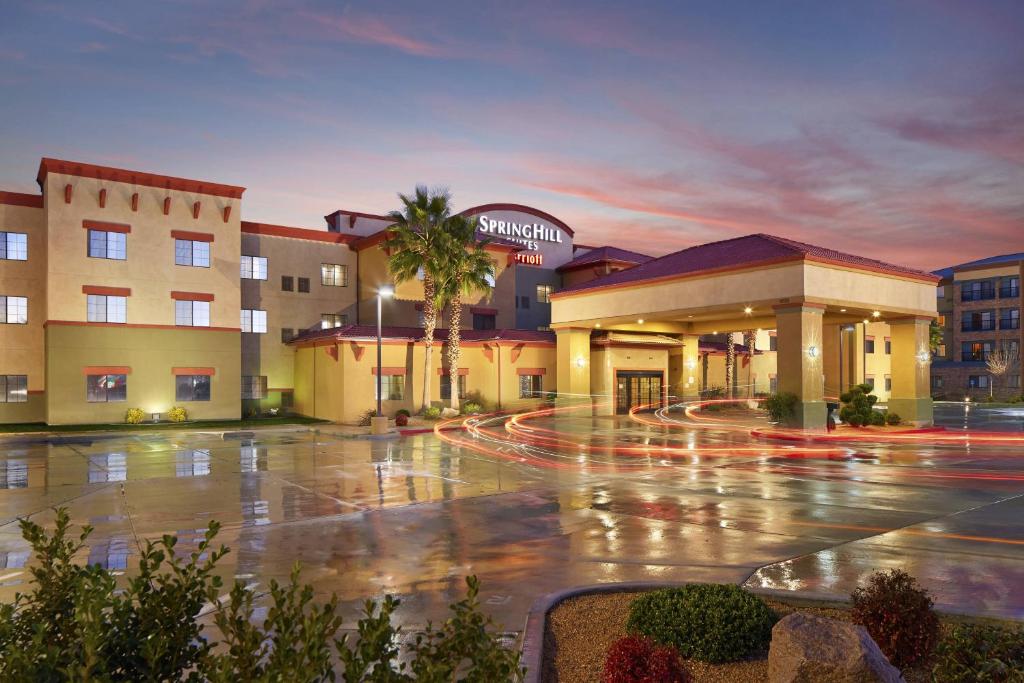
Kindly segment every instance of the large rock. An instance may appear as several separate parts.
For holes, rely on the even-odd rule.
[[[780,620],[773,628],[768,661],[770,683],[814,683],[826,681],[830,683],[904,683],[899,670],[892,666],[865,629],[858,625],[803,613],[795,612]]]
[[[456,410],[450,407],[447,407],[442,410],[441,415],[445,419],[457,417],[461,414]]]

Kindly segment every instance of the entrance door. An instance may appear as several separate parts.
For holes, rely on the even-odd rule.
[[[663,379],[662,373],[658,372],[626,371],[618,371],[616,375],[616,414],[627,414],[631,408],[641,405],[652,405],[652,407],[659,407],[663,405],[662,383]]]

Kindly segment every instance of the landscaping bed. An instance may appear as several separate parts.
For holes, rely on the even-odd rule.
[[[644,593],[626,592],[622,593],[599,593],[569,598],[552,609],[547,615],[544,639],[542,681],[549,683],[590,683],[601,681],[606,654],[613,643],[627,634],[626,628],[631,602]],[[766,650],[741,661],[721,664],[710,664],[693,660],[685,660],[684,665],[693,681],[749,683],[768,680],[768,654]],[[812,614],[846,622],[852,621],[849,604],[786,599],[764,598],[769,607],[781,618],[795,611]],[[924,683],[930,681],[933,657],[924,664],[902,671],[907,683]],[[940,614],[940,629],[943,636],[948,635],[954,626],[965,622],[998,624],[1003,622]]]

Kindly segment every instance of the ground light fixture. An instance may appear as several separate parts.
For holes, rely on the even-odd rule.
[[[382,308],[382,300],[385,298],[391,298],[394,294],[394,289],[390,286],[381,286],[377,292],[377,356],[376,391],[377,397],[376,414],[377,418],[382,416]]]

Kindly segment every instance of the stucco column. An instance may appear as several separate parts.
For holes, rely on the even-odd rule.
[[[699,398],[700,388],[699,376],[700,370],[699,345],[699,335],[682,335],[681,339],[683,343],[682,352],[682,370],[680,383],[678,389],[678,395],[684,400],[695,400]]]
[[[809,304],[796,304],[776,307],[777,339],[778,389],[780,393],[792,393],[799,399],[791,426],[807,429],[824,429],[826,425],[826,406],[823,399],[823,336],[822,321],[824,308]]]
[[[557,384],[558,398],[580,398],[591,395],[590,328],[563,328],[556,330]]]
[[[924,426],[933,424],[933,404],[930,394],[929,318],[919,317],[889,320],[891,345],[891,370],[892,388],[888,404],[889,411],[897,414],[906,422]]]

